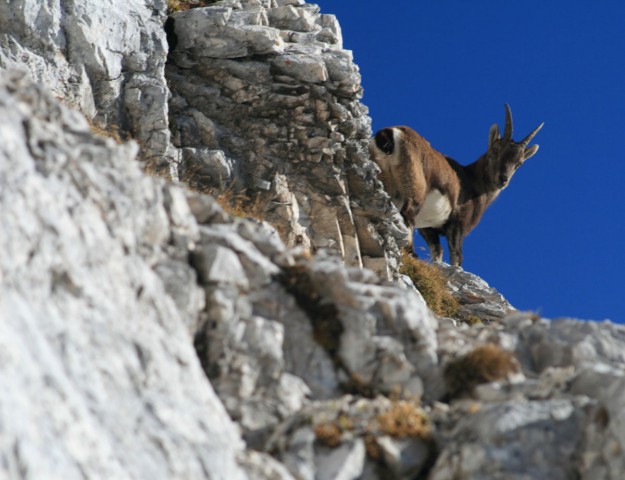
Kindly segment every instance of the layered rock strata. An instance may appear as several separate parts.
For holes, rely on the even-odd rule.
[[[174,144],[183,151],[178,170],[180,177],[197,189],[218,188],[234,183],[250,196],[261,198],[266,219],[277,225],[289,245],[299,245],[314,252],[325,250],[341,257],[347,265],[372,268],[388,277],[397,269],[397,248],[406,241],[407,233],[375,178],[376,169],[369,160],[367,145],[371,134],[371,121],[360,99],[362,92],[359,73],[350,51],[343,49],[340,26],[334,16],[321,14],[317,6],[298,1],[221,1],[213,6],[172,14],[169,26],[172,46],[166,74],[171,86],[170,117]]]

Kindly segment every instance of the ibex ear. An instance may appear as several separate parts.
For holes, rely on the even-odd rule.
[[[523,161],[524,161],[535,155],[539,148],[539,145],[534,145],[530,147],[525,149],[523,157]]]
[[[498,126],[497,124],[493,124],[490,129],[489,134],[489,141],[488,145],[490,149],[491,148],[496,140],[500,139],[500,135]]]

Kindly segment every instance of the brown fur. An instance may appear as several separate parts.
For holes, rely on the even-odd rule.
[[[521,142],[513,142],[512,137],[512,120],[510,110],[506,104],[506,126],[504,137],[500,137],[497,125],[491,126],[488,151],[472,164],[464,166],[440,153],[415,131],[405,126],[385,128],[378,132],[370,144],[371,157],[381,169],[380,180],[409,227],[418,228],[430,249],[433,261],[442,261],[441,235],[448,238],[451,263],[458,266],[462,265],[462,244],[465,237],[479,222],[485,210],[508,184],[516,169],[527,159],[536,153],[538,146],[526,147],[529,142],[542,126],[536,129]],[[416,220],[429,194],[437,191],[447,199],[451,208],[445,220],[436,225],[417,225]]]

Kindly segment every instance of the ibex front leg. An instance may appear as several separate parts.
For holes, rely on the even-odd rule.
[[[439,234],[435,229],[429,228],[421,228],[419,232],[426,242],[430,250],[431,256],[433,262],[441,262],[443,259],[443,250],[440,242],[440,238]]]

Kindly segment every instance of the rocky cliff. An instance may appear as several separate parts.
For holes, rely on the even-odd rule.
[[[339,254],[348,265],[367,266],[389,277],[397,270],[398,247],[405,243],[406,229],[376,184],[374,168],[368,160],[367,144],[371,131],[367,109],[360,102],[360,77],[350,51],[343,50],[340,27],[334,16],[321,14],[318,7],[298,0],[224,0],[212,6],[174,13],[166,20],[166,0],[121,2],[114,0],[84,2],[23,0],[0,5],[0,66],[26,68],[34,78],[47,85],[61,101],[79,109],[97,124],[120,132],[123,137],[131,137],[141,145],[141,160],[152,170],[202,190],[234,186],[262,204],[265,217],[280,228],[290,246],[297,244],[315,251],[326,250]]]
[[[515,311],[498,293],[475,275],[443,265],[437,267],[460,307],[448,318],[434,315],[408,279],[397,280],[398,248],[406,231],[375,178],[375,168],[365,155],[370,122],[362,105],[357,67],[342,46],[338,21],[301,0],[223,0],[207,7],[167,15],[163,1],[17,1],[0,5],[0,296],[0,473],[7,478],[319,479],[378,478],[620,478],[625,468],[625,329],[615,324],[546,319]],[[201,191],[231,183],[255,196],[267,222],[232,216]],[[95,134],[83,115],[135,139],[121,144]],[[140,167],[169,176],[165,179],[144,173]]]

